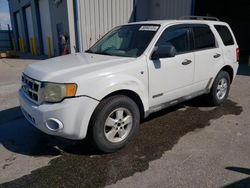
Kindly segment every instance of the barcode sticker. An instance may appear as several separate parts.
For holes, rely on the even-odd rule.
[[[157,31],[159,27],[160,26],[141,26],[139,30],[140,31]]]

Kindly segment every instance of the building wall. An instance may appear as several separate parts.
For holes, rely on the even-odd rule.
[[[0,30],[0,52],[3,51],[7,51],[12,49],[11,40],[11,31],[5,30]]]
[[[67,4],[67,0],[62,0],[60,4],[56,5],[54,2],[54,1],[49,0],[50,8],[51,19],[52,37],[54,49],[53,52],[56,55],[60,55],[59,48],[59,36],[58,36],[60,32],[68,38],[70,38],[69,30],[68,13]],[[69,0],[71,1],[73,0]]]
[[[136,21],[144,21],[149,19],[149,4],[151,0],[137,0],[135,1],[136,11]]]
[[[37,45],[37,48],[38,52],[42,53],[42,46],[40,42],[41,34],[41,33],[39,30],[38,24],[39,24],[39,16],[36,12],[36,10],[38,7],[36,1],[26,0],[16,1],[18,0],[9,0],[9,4],[11,21],[13,30],[13,32],[17,48],[19,46],[18,43],[19,38],[18,38],[18,32],[17,25],[15,17],[15,14],[19,12],[20,15],[21,29],[22,36],[19,36],[19,37],[23,37],[25,44],[25,51],[29,51],[30,47],[29,43],[28,32],[26,27],[25,18],[25,12],[24,8],[28,6],[31,6],[32,17],[34,34]]]
[[[46,24],[44,31],[51,30],[51,41],[52,55],[60,55],[59,46],[58,35],[60,29],[60,33],[68,37],[69,37],[69,26],[68,17],[67,0],[62,0],[59,4],[55,4],[53,0],[43,0],[48,2],[49,6],[49,10],[41,10],[42,15],[40,16],[39,5],[39,0],[23,0],[19,1],[15,0],[9,0],[9,4],[10,10],[11,20],[13,27],[14,34],[16,41],[18,47],[18,41],[20,37],[23,38],[25,42],[25,52],[31,52],[30,43],[30,38],[28,34],[29,27],[26,27],[30,24],[26,24],[26,19],[25,8],[29,6],[31,7],[32,21],[33,29],[34,33],[34,37],[36,41],[37,51],[41,54],[48,54],[47,42],[47,32],[46,36],[42,36],[41,16],[43,19],[45,15],[47,17],[44,19],[49,19]],[[15,15],[17,12],[20,14],[21,32],[18,32],[16,20]],[[21,36],[17,33],[22,33]]]
[[[250,1],[248,0],[238,0],[237,3],[233,0],[196,0],[195,7],[195,13],[199,15],[203,15],[206,16],[206,15],[218,17],[219,19],[228,23],[229,23],[233,30],[240,48],[241,52],[240,54],[245,53],[249,56],[250,48],[250,23],[249,25],[250,19]]]
[[[51,31],[52,35],[51,39],[52,45],[52,52],[55,56],[60,55],[59,34],[62,34],[69,38],[71,52],[75,46],[79,46],[79,50],[81,51],[85,50],[95,43],[97,40],[114,27],[128,22],[145,20],[166,19],[175,19],[181,16],[190,15],[192,14],[192,2],[195,0],[65,0],[57,1],[60,3],[55,5],[55,1],[48,0],[49,4],[48,14],[50,14],[50,22],[47,27],[51,27]],[[39,54],[47,54],[46,43],[43,42],[43,38],[47,36],[42,36],[42,30],[40,22],[41,21],[39,11],[39,0],[9,0],[11,18],[16,41],[18,41],[17,25],[14,16],[16,12],[20,12],[21,22],[22,36],[25,40],[25,50],[30,51],[29,43],[28,30],[25,21],[25,7],[31,6],[34,36],[37,42],[37,46]],[[75,45],[75,38],[78,39]],[[75,2],[76,6],[73,6]],[[75,28],[79,28],[76,31]]]
[[[41,28],[42,37],[43,47],[43,51],[45,55],[53,56],[54,54],[54,49],[52,31],[52,27],[51,20],[52,18],[50,9],[50,5],[48,0],[38,0],[39,9]]]
[[[193,11],[193,0],[137,0],[137,8],[136,12],[137,18],[138,21],[147,20],[151,20],[170,19],[177,19],[183,16],[187,16],[192,15]]]
[[[86,50],[92,45],[107,32],[116,26],[133,21],[134,19],[134,0],[77,0],[78,6],[79,25],[80,45],[80,51]]]

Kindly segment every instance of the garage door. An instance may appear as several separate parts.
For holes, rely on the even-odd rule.
[[[23,39],[23,34],[21,26],[21,22],[20,13],[18,12],[16,13],[15,14],[16,26],[17,34],[16,32],[17,36],[17,41],[19,48],[20,51],[22,51],[22,47],[23,48],[20,41],[21,40]]]
[[[86,50],[92,45],[106,33],[114,27],[118,25],[133,21],[134,16],[133,15],[133,0],[78,0],[79,25],[80,35],[80,50]]]
[[[30,42],[30,50],[31,48],[31,40],[35,39],[34,38],[34,31],[32,19],[31,7],[29,6],[26,8],[25,9],[26,20],[28,33],[28,38]]]
[[[48,39],[50,39],[50,44],[51,49],[53,49],[53,43],[51,25],[50,11],[49,6],[49,1],[47,0],[39,0],[39,8],[41,24],[42,34],[43,44],[43,48],[44,54],[48,55],[49,54]],[[53,50],[51,52],[52,57],[53,55]]]

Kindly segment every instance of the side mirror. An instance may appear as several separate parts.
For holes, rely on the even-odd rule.
[[[152,60],[156,60],[162,58],[175,57],[176,55],[176,50],[174,46],[172,45],[161,45],[157,47],[156,47],[151,57]]]

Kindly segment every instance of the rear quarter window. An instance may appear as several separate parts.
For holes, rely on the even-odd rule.
[[[199,50],[203,49],[214,48],[216,47],[216,44],[214,35],[208,26],[202,26],[200,27],[193,27],[194,45],[195,50]]]
[[[225,46],[235,45],[234,44],[234,40],[230,31],[227,26],[217,25],[215,25],[215,27],[221,38]]]

